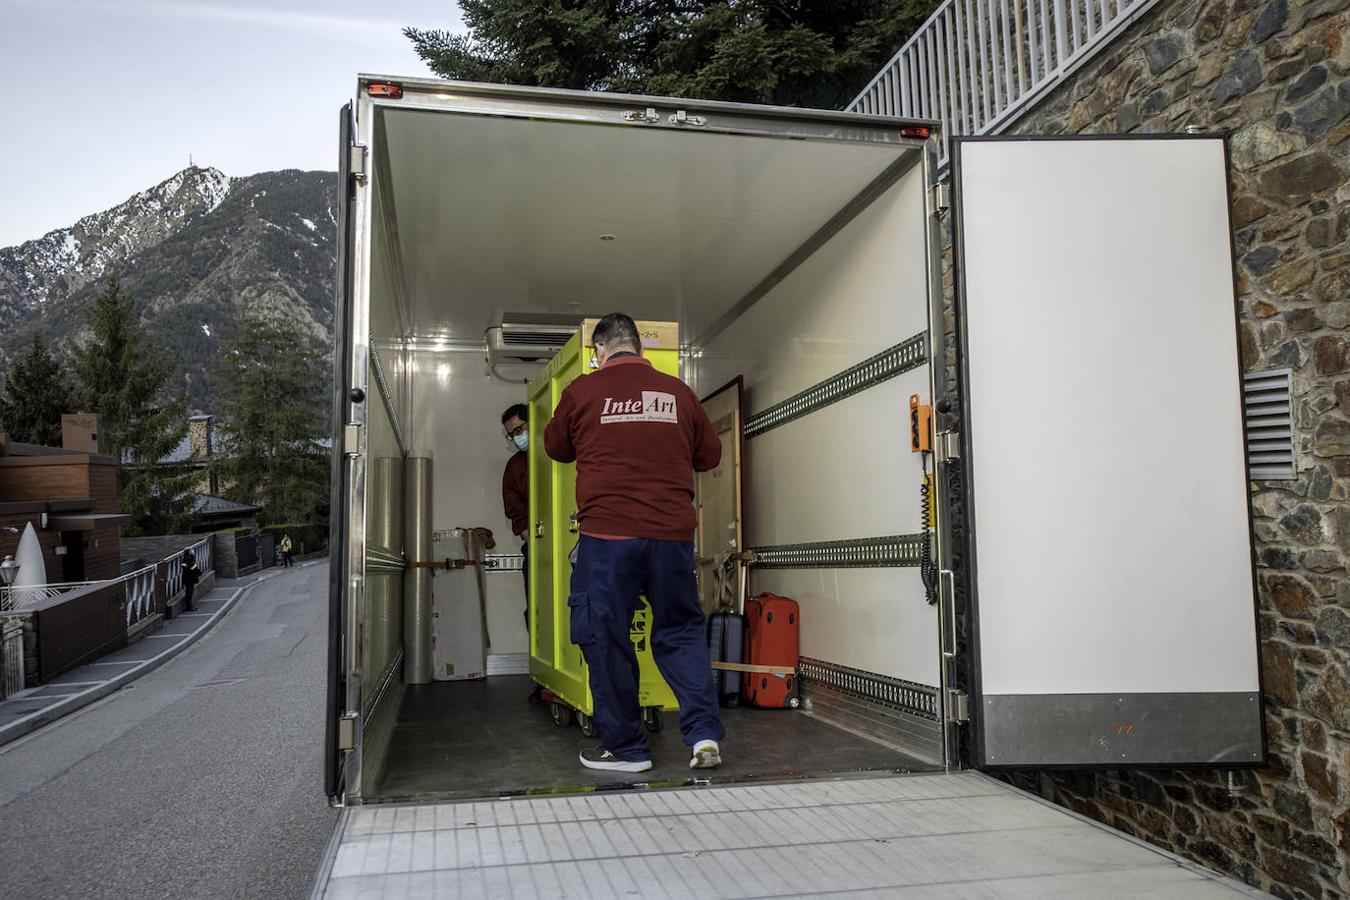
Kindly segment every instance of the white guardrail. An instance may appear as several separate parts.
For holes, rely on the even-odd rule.
[[[1158,0],[945,0],[849,106],[847,111],[941,121],[943,140],[940,165],[947,166],[951,135],[997,134],[1023,111],[1088,60]]]
[[[128,628],[156,611],[156,584],[159,571],[164,570],[166,601],[176,597],[182,590],[183,551],[179,551],[162,561],[115,578],[97,581],[46,584],[35,586],[10,588],[0,591],[0,611],[19,611],[36,605],[41,602],[81,588],[106,586],[122,582],[126,583],[126,611]],[[186,548],[192,553],[203,576],[213,570],[212,540],[208,537]]]

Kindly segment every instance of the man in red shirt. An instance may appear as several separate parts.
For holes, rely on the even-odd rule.
[[[566,388],[544,434],[545,449],[553,460],[577,463],[576,494],[581,535],[573,557],[570,606],[572,641],[580,646],[588,664],[596,725],[604,746],[580,754],[583,766],[636,773],[652,768],[650,745],[641,725],[638,694],[639,668],[629,629],[642,594],[653,609],[651,644],[656,662],[680,704],[679,723],[685,741],[692,749],[691,768],[710,768],[721,764],[719,743],[725,735],[712,676],[703,615],[696,586],[693,540],[696,525],[693,472],[714,469],[721,458],[721,443],[695,394],[677,378],[655,371],[641,355],[641,340],[632,318],[616,312],[601,320],[591,335],[600,370],[575,380]]]
[[[527,634],[529,627],[529,618],[527,536],[529,510],[528,427],[528,407],[524,404],[516,403],[502,413],[501,421],[505,437],[515,451],[506,464],[502,481],[502,493],[505,517],[510,520],[512,532],[522,544],[521,553],[524,558],[523,573],[525,577],[526,602],[524,612]],[[537,685],[528,698],[531,703],[542,703],[541,690]]]

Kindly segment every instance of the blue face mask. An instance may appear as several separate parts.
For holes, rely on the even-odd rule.
[[[522,433],[513,436],[512,441],[517,450],[522,451],[527,450],[529,441],[528,433]]]

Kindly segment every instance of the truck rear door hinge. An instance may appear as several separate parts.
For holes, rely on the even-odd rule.
[[[929,214],[935,216],[940,215],[950,209],[950,191],[947,182],[939,182],[930,187],[928,196],[929,206]]]
[[[367,174],[366,170],[367,148],[360,144],[354,144],[349,147],[349,171],[352,179],[362,185],[366,180]]]
[[[355,712],[348,712],[339,716],[337,724],[337,746],[339,750],[346,751],[355,749],[355,735],[357,716]]]
[[[343,435],[343,445],[342,450],[345,455],[349,457],[355,457],[359,455],[360,451],[360,439],[361,425],[350,423],[345,425]]]
[[[948,721],[961,723],[969,721],[969,697],[965,692],[950,688],[947,691],[947,700],[945,712]]]
[[[948,462],[960,458],[960,437],[958,432],[950,431],[940,431],[936,433],[934,450],[936,458],[939,462]]]

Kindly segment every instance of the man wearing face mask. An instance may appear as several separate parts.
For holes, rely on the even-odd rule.
[[[522,545],[521,550],[522,556],[527,555],[527,535],[529,508],[528,477],[528,406],[519,403],[511,406],[502,413],[501,420],[505,438],[515,451],[506,463],[502,481],[502,492],[505,516],[510,520],[512,532]],[[527,630],[529,626],[528,573],[528,557],[522,570],[525,577],[526,601],[524,614]],[[531,703],[541,703],[540,689],[537,685],[529,698]]]

